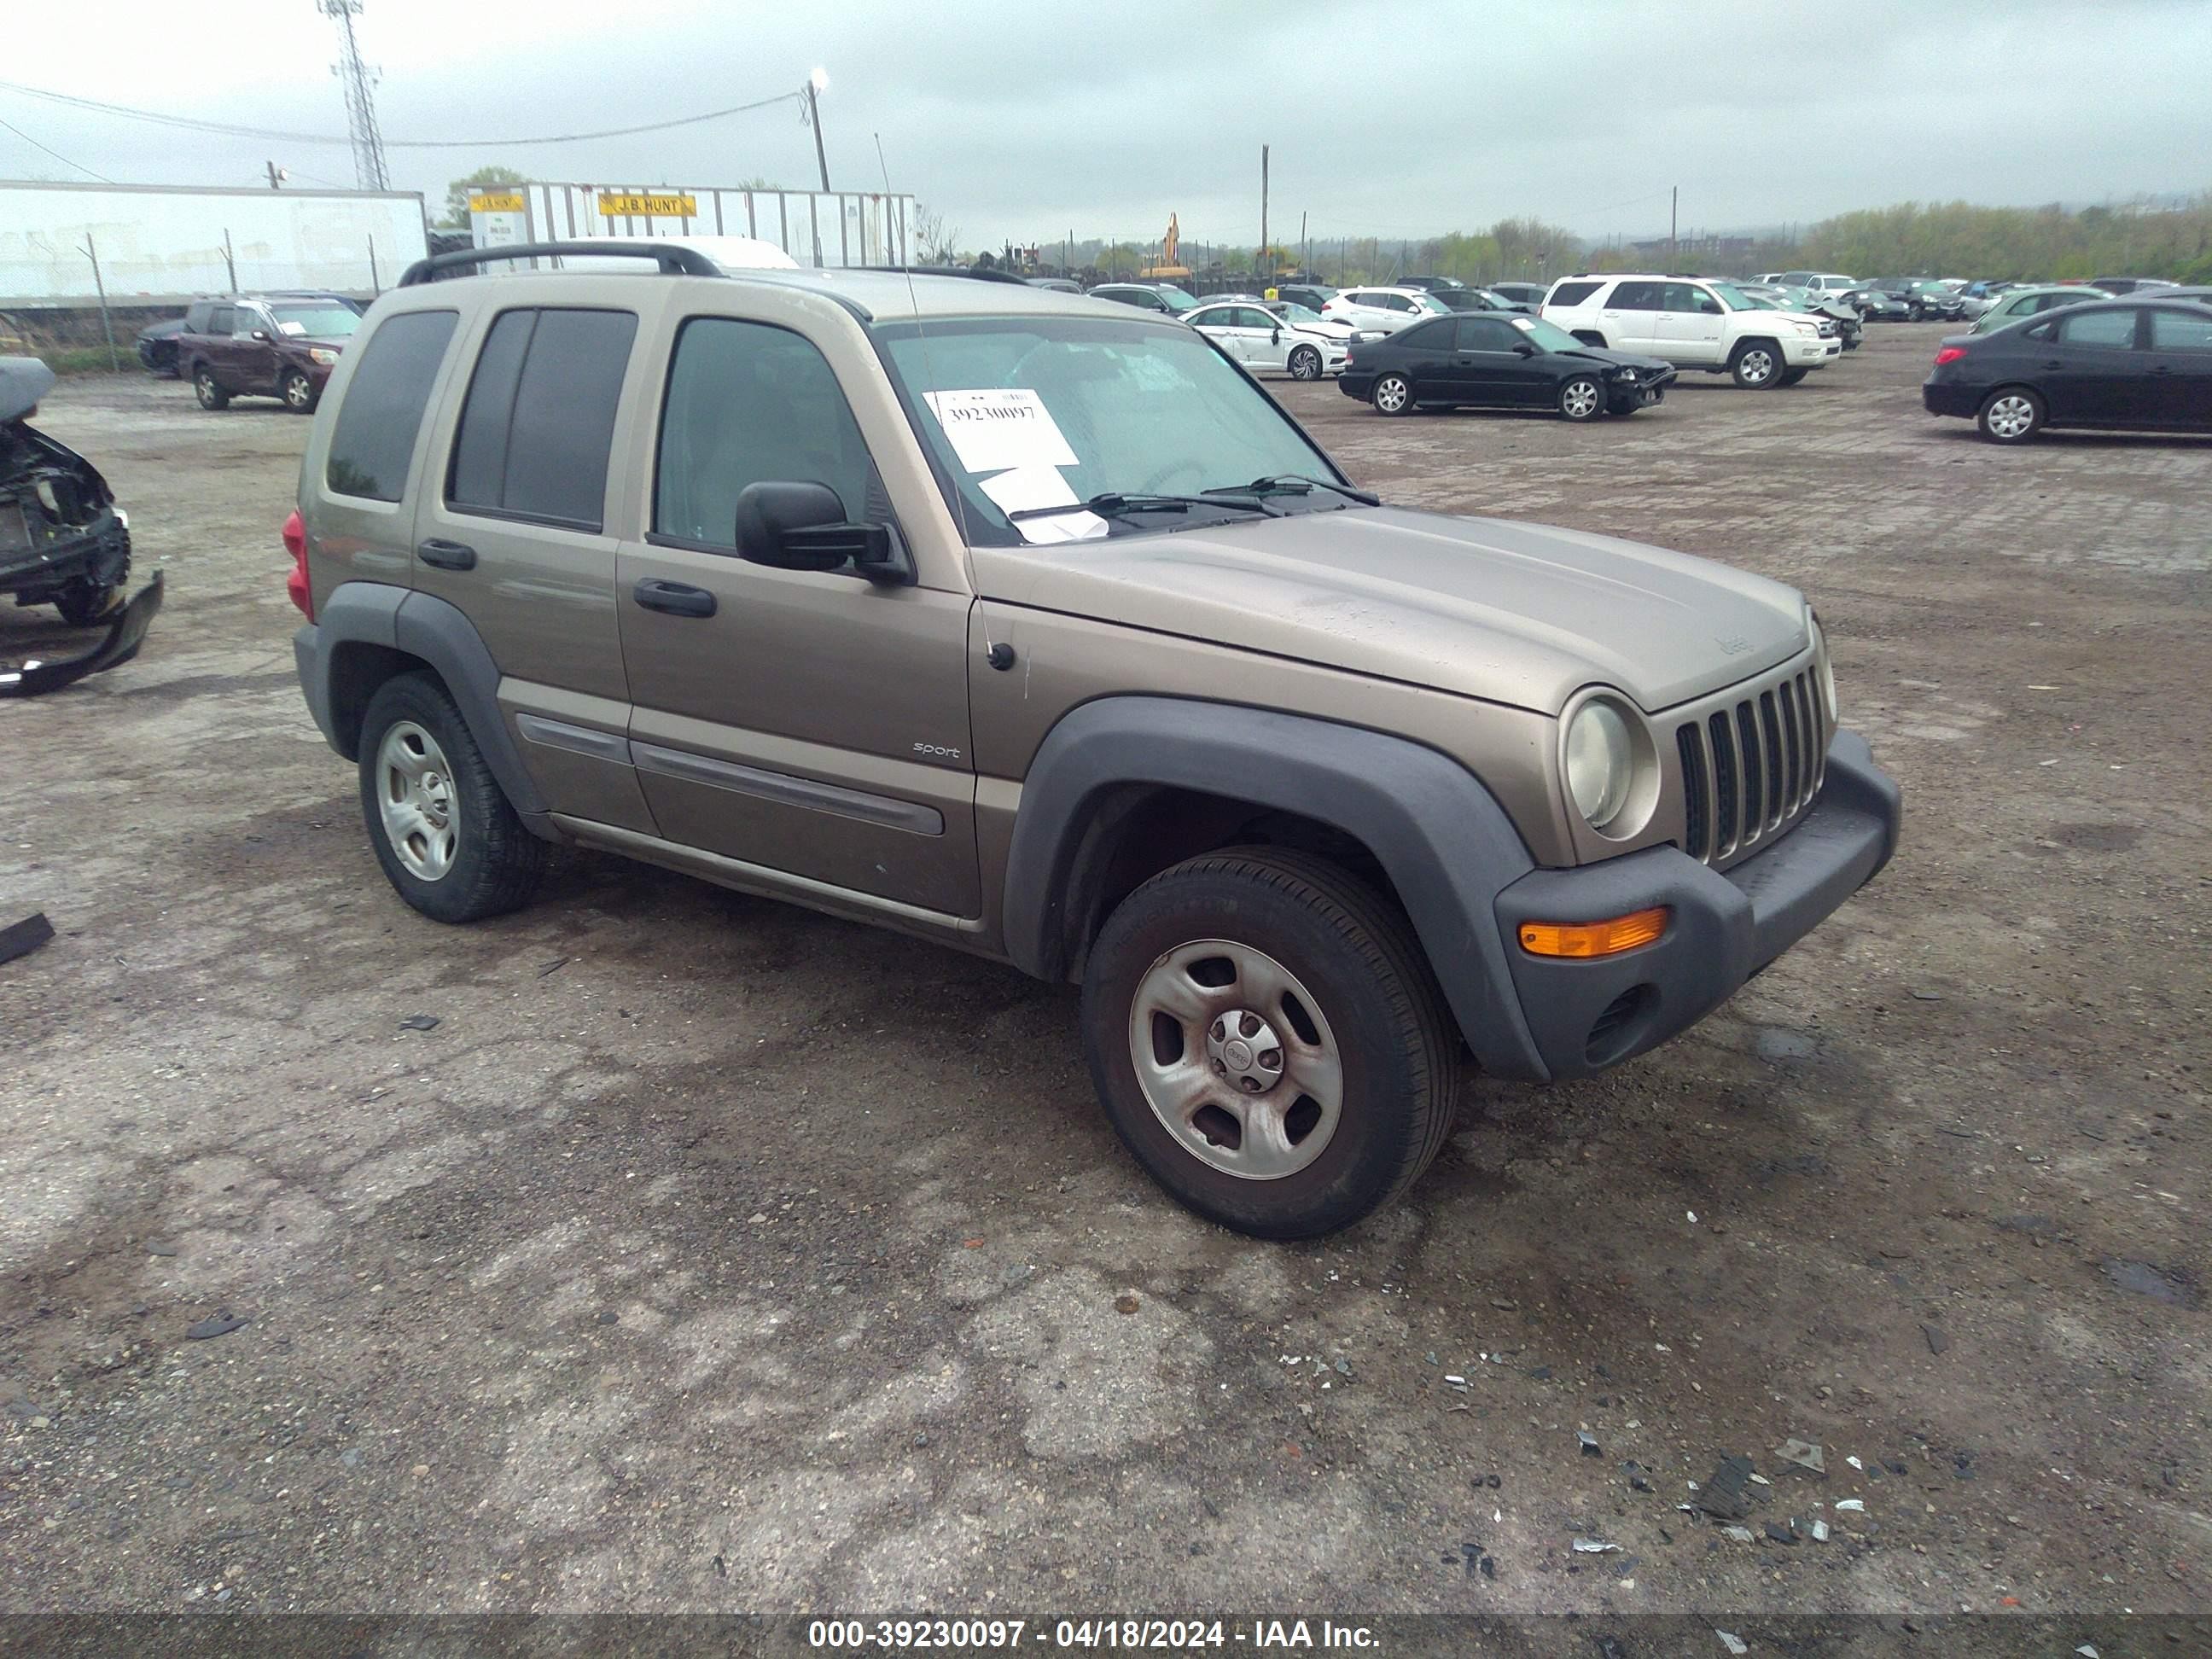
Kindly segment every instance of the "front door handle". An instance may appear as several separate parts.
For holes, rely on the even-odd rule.
[[[2170,365],[2160,364],[2152,368],[2148,372],[2153,376],[2164,377],[2172,375],[2176,372]]]
[[[647,577],[635,583],[633,592],[635,602],[643,608],[674,616],[708,618],[715,614],[718,604],[712,592],[694,586]]]
[[[477,553],[471,546],[434,537],[418,543],[416,554],[424,562],[444,569],[464,571],[472,569],[477,562]]]

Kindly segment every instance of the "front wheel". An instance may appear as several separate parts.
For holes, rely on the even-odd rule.
[[[1583,422],[1594,420],[1602,414],[1605,407],[1605,395],[1602,388],[1594,378],[1577,374],[1566,381],[1559,392],[1558,404],[1560,415],[1570,422]]]
[[[2034,392],[2023,387],[2007,388],[1992,394],[1981,407],[1976,422],[1981,433],[1989,441],[2002,444],[2021,444],[2033,436],[2044,426],[2048,410],[2042,398]]]
[[[1382,376],[1376,381],[1370,395],[1373,406],[1381,413],[1393,416],[1408,414],[1413,406],[1411,386],[1401,375],[1390,374]]]
[[[1737,386],[1747,389],[1767,389],[1775,385],[1783,368],[1778,349],[1767,342],[1754,341],[1745,343],[1738,349],[1730,362],[1730,371]]]
[[[195,397],[201,408],[210,410],[221,410],[227,408],[230,399],[229,393],[221,387],[210,370],[204,365],[195,370],[193,380]]]
[[[81,578],[68,582],[55,597],[54,603],[63,620],[71,627],[88,627],[102,620],[115,605],[122,587],[121,582],[104,583]]]
[[[313,414],[318,401],[317,391],[308,376],[302,371],[295,368],[287,372],[281,381],[280,394],[286,407],[294,412],[303,415]]]
[[[1808,368],[1801,368],[1786,370],[1778,376],[1778,384],[1784,386],[1794,386],[1802,381],[1811,371]]]
[[[1195,858],[1152,878],[1112,912],[1090,955],[1083,983],[1082,1025],[1089,1069],[1111,1123],[1139,1162],[1179,1201],[1213,1222],[1258,1237],[1310,1238],[1352,1224],[1401,1194],[1431,1161],[1450,1128],[1461,1066],[1457,1033],[1404,916],[1370,889],[1325,860],[1276,848],[1243,848]]]
[[[1323,366],[1322,356],[1318,350],[1310,346],[1299,346],[1290,354],[1287,365],[1288,373],[1293,380],[1303,381],[1316,380],[1321,377]]]
[[[473,921],[520,908],[532,895],[546,866],[547,844],[529,833],[501,790],[460,713],[441,682],[428,673],[410,673],[388,680],[372,696],[364,716],[359,746],[360,793],[365,823],[380,864],[396,890],[412,908],[448,924]]]

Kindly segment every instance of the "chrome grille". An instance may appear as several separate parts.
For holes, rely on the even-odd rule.
[[[1828,738],[1814,671],[1809,662],[1723,694],[1707,712],[1677,725],[1676,739],[1684,796],[1684,850],[1701,861],[1717,865],[1732,861],[1784,830],[1807,808],[1820,789]]]

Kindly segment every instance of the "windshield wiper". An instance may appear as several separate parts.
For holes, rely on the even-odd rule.
[[[1141,513],[1188,513],[1192,507],[1231,508],[1255,513],[1264,516],[1279,516],[1254,492],[1248,489],[1234,489],[1224,492],[1192,495],[1132,492],[1103,492],[1079,503],[1018,509],[1006,515],[1012,522],[1085,512],[1104,519],[1125,518]]]
[[[1328,489],[1364,506],[1382,506],[1380,496],[1312,475],[1279,474],[1264,476],[1246,485],[1221,487],[1204,492],[1210,496],[1220,495],[1247,495],[1263,497],[1271,495],[1304,495],[1317,488]]]

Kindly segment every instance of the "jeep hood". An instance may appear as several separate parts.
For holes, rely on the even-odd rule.
[[[1576,690],[1595,682],[1613,685],[1650,713],[1727,686],[1784,660],[1809,644],[1802,597],[1792,588],[1717,563],[1613,538],[1499,520],[1468,519],[1386,507],[1333,511],[1042,546],[974,548],[972,566],[982,599],[1192,638],[1555,714]]]

